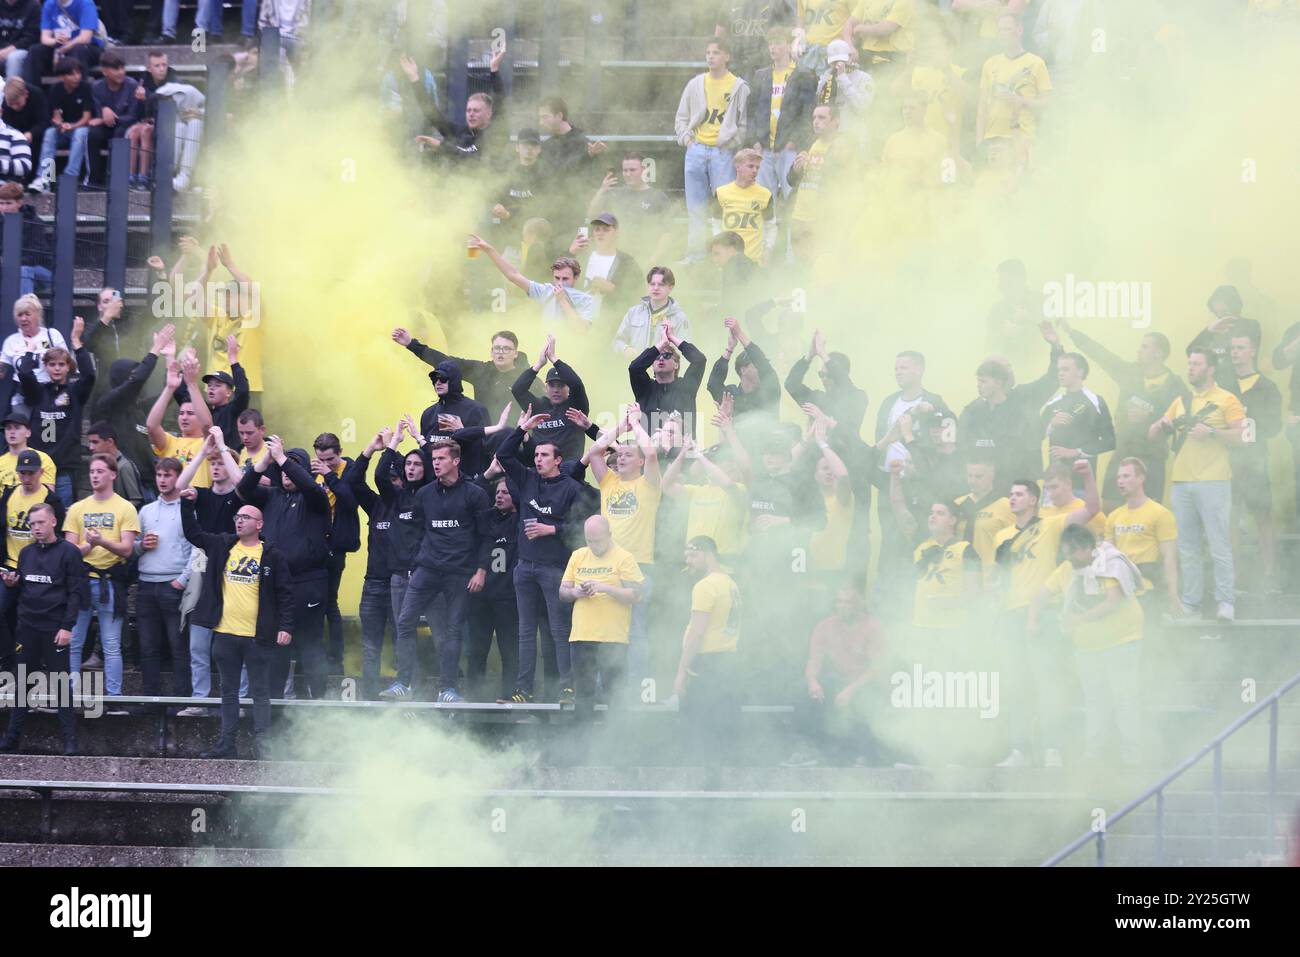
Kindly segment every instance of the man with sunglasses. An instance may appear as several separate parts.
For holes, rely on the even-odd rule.
[[[459,429],[490,425],[487,407],[482,403],[466,396],[463,390],[461,367],[455,359],[443,359],[429,375],[438,400],[422,412],[419,425],[421,435],[430,442],[438,438],[448,438]],[[476,444],[465,450],[462,468],[467,475],[480,475],[488,463]]]

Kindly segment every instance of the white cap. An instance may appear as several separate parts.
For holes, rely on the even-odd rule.
[[[847,63],[852,61],[853,48],[850,43],[842,39],[835,39],[827,46],[828,62],[832,64],[836,62],[842,61]]]

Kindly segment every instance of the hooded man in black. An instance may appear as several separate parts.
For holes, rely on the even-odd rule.
[[[1213,317],[1207,326],[1189,344],[1185,352],[1210,351],[1215,355],[1216,379],[1217,384],[1240,396],[1238,378],[1233,369],[1231,358],[1231,341],[1233,337],[1248,336],[1253,342],[1257,352],[1262,351],[1262,330],[1258,320],[1241,317],[1243,303],[1240,294],[1234,286],[1224,285],[1216,288],[1207,301],[1207,306]]]
[[[396,626],[415,565],[423,530],[421,517],[416,507],[416,497],[430,476],[424,454],[420,449],[414,449],[401,456],[396,450],[402,439],[403,426],[400,422],[396,431],[386,429],[381,433],[386,447],[377,467],[375,482],[377,494],[389,505],[391,526],[387,542],[392,617]],[[380,698],[388,699],[408,697],[411,689],[396,680],[379,694]],[[436,637],[439,622],[428,622]]]
[[[810,403],[836,421],[836,428],[854,436],[859,434],[868,404],[867,394],[852,383],[850,375],[850,361],[842,352],[827,353],[826,341],[820,330],[815,330],[808,353],[794,363],[787,377],[785,385],[787,391],[799,406]],[[814,357],[820,357],[824,365],[819,374],[826,391],[815,390],[806,386],[803,381]]]
[[[695,434],[696,397],[706,372],[707,360],[703,353],[692,344],[675,337],[666,325],[660,328],[660,341],[641,352],[629,365],[630,384],[635,398],[644,415],[648,417],[647,431],[654,433],[673,412],[681,414],[683,435]],[[691,363],[683,375],[679,369],[683,355]]]
[[[482,403],[467,397],[464,393],[460,366],[455,360],[447,359],[438,364],[429,376],[439,400],[424,410],[421,415],[419,425],[421,434],[425,441],[431,441],[436,438],[449,438],[458,427],[489,426],[490,421],[487,409]],[[462,463],[462,469],[469,475],[481,474],[488,464],[476,448]],[[444,416],[455,416],[459,418],[459,424],[447,422]]]
[[[486,361],[450,356],[413,338],[405,328],[396,328],[392,334],[392,339],[429,365],[435,368],[445,361],[451,361],[459,366],[462,380],[474,387],[475,400],[486,406],[490,415],[496,415],[513,399],[511,388],[517,378],[529,365],[525,355],[518,350],[518,339],[513,333],[505,329],[493,335],[491,342],[491,361]]]
[[[381,495],[366,482],[371,457],[384,448],[392,430],[386,430],[375,436],[366,448],[345,470],[344,475],[360,508],[364,509],[369,519],[366,546],[367,558],[360,599],[359,614],[362,630],[362,682],[364,698],[373,699],[377,694],[384,635],[391,620],[395,626],[396,618],[392,610],[391,569],[389,558],[393,516],[394,486],[392,475],[379,474],[375,483],[388,485],[388,494]]]
[[[292,651],[307,682],[311,698],[325,697],[326,661],[323,635],[328,586],[330,507],[324,486],[318,485],[309,471],[309,457],[303,449],[285,450],[279,436],[269,436],[265,441],[270,456],[260,456],[241,479],[236,489],[241,499],[263,511],[263,538],[282,552],[287,563],[294,598],[293,619],[295,625]],[[277,645],[270,669],[270,686],[273,693],[281,693],[288,676],[291,650],[289,645]],[[262,486],[259,481],[272,460],[280,469],[279,486]]]

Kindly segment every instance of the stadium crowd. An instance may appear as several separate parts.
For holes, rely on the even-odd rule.
[[[184,240],[173,265],[150,260],[162,283],[231,275],[204,313],[153,329],[110,288],[64,341],[34,293],[18,299],[0,370],[6,452],[0,459],[6,543],[4,671],[17,657],[81,672],[93,618],[109,695],[122,693],[126,619],[133,619],[144,695],[161,694],[167,656],[173,696],[222,697],[222,735],[210,755],[234,756],[240,696],[251,696],[259,754],[271,722],[270,698],[294,694],[296,672],[311,697],[327,696],[344,660],[338,592],[349,554],[365,564],[360,596],[363,695],[400,702],[427,692],[443,702],[560,700],[590,720],[595,704],[674,698],[725,748],[742,702],[796,705],[812,752],[876,762],[868,699],[889,700],[886,645],[901,635],[927,649],[960,641],[978,619],[996,622],[1007,717],[1003,766],[1063,763],[1061,698],[1044,689],[1077,680],[1086,706],[1081,762],[1104,762],[1112,723],[1122,764],[1139,761],[1136,686],[1142,637],[1168,614],[1233,620],[1247,556],[1256,590],[1280,586],[1267,441],[1300,421],[1259,361],[1297,377],[1300,323],[1269,344],[1232,284],[1212,289],[1204,329],[1189,343],[1149,330],[1130,359],[1064,321],[1049,322],[1019,260],[1004,261],[976,379],[932,390],[921,349],[893,357],[896,391],[870,405],[854,377],[866,345],[809,330],[802,355],[778,370],[774,342],[792,305],[780,295],[813,259],[848,179],[894,184],[915,198],[922,217],[959,193],[1007,194],[1039,164],[1038,135],[1070,110],[1054,96],[1082,81],[1079,29],[1052,0],[954,0],[947,14],[923,0],[802,0],[797,4],[724,2],[702,72],[682,89],[673,131],[682,151],[686,237],[673,228],[679,205],[650,180],[648,158],[587,135],[560,96],[542,98],[535,125],[508,129],[496,50],[485,91],[469,95],[463,118],[446,116],[416,56],[393,59],[402,143],[444,189],[463,184],[485,196],[479,230],[468,239],[464,289],[445,291],[437,313],[478,332],[482,351],[455,357],[395,327],[392,375],[429,368],[433,402],[423,411],[392,409],[393,424],[349,448],[328,430],[298,448],[257,409],[275,386],[245,274],[224,244]],[[526,344],[508,327],[489,333],[486,303],[505,279],[545,339]],[[717,309],[691,318],[675,295],[678,279],[718,290]],[[89,63],[65,56],[62,140],[70,106],[91,100],[78,86]],[[593,395],[611,361],[626,369],[626,388]],[[1094,365],[1120,386],[1110,402],[1087,384]],[[25,710],[16,710],[0,750],[16,750]],[[695,343],[710,325],[726,348],[709,357]],[[381,679],[385,635],[391,633],[396,677]],[[18,211],[22,191],[0,191],[4,212]],[[166,378],[157,396],[143,393],[157,366]],[[494,641],[501,668],[497,684],[486,679]],[[72,713],[64,713],[66,744],[76,750]]]

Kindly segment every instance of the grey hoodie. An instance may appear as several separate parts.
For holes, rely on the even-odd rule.
[[[144,506],[139,512],[140,534],[136,539],[134,550],[139,559],[139,577],[142,582],[169,582],[176,580],[184,584],[188,582],[191,572],[190,565],[192,546],[183,533],[180,510],[181,502],[179,498],[171,503],[158,499]],[[159,540],[157,547],[148,551],[142,549],[141,544],[145,533],[155,533]]]
[[[689,319],[675,299],[669,297],[666,308],[656,316],[652,317],[649,297],[645,296],[625,314],[616,333],[613,343],[614,351],[631,359],[655,343],[657,336],[657,327],[660,321],[667,321],[677,339],[691,340],[691,327]]]

